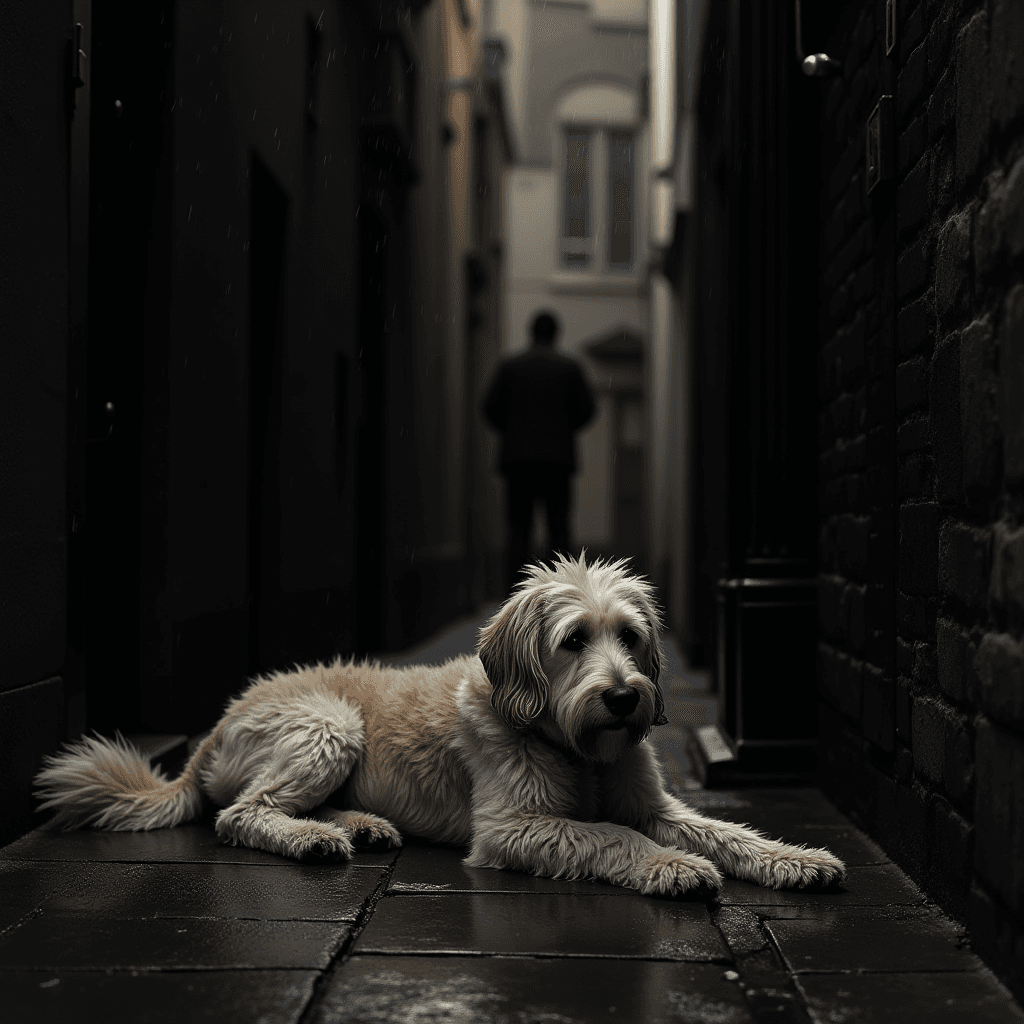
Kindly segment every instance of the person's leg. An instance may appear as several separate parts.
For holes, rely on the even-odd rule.
[[[570,535],[569,526],[571,483],[571,473],[568,467],[552,466],[547,468],[544,474],[544,497],[546,509],[548,529],[548,543],[550,555],[560,551],[568,556],[570,552]]]
[[[534,501],[534,483],[529,469],[515,468],[506,471],[506,517],[508,533],[506,551],[506,584],[509,589],[517,582],[519,571],[528,558],[530,537],[532,529]]]

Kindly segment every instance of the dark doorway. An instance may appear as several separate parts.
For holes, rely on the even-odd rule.
[[[278,645],[273,625],[280,589],[280,501],[279,488],[281,409],[280,383],[285,317],[285,254],[288,206],[287,195],[255,152],[251,162],[251,205],[249,265],[249,323],[250,345],[249,403],[248,566],[248,669],[250,674],[274,668]]]
[[[360,384],[360,403],[356,459],[357,496],[355,557],[357,594],[356,601],[357,649],[364,653],[380,650],[383,634],[384,578],[386,449],[384,444],[386,355],[386,275],[388,232],[380,216],[364,203],[359,212],[360,273],[357,354],[357,366]]]
[[[82,644],[87,656],[88,726],[102,730],[137,728],[141,714],[140,663],[140,623],[145,612],[141,590],[143,401],[144,343],[147,316],[153,314],[147,279],[168,275],[167,254],[153,244],[154,226],[170,221],[170,191],[159,171],[167,143],[165,113],[170,97],[172,20],[169,3],[156,3],[141,9],[124,1],[93,6],[93,45],[91,54],[90,205],[88,299],[89,324],[84,381],[72,378],[71,389],[86,396],[86,514],[73,528],[83,541],[73,543],[71,573],[73,577],[69,611],[72,645]]]

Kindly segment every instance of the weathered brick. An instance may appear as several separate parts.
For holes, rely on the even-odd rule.
[[[923,640],[931,636],[930,621],[928,610],[928,601],[926,597],[905,594],[901,592],[896,596],[896,615],[899,632],[904,638]]]
[[[927,219],[930,209],[928,190],[930,175],[930,162],[927,153],[918,164],[910,170],[897,190],[897,216],[898,232],[901,237],[912,231]]]
[[[897,149],[897,173],[901,176],[923,156],[927,143],[926,117],[922,115],[912,120],[906,130],[899,137]]]
[[[898,365],[895,376],[895,393],[897,413],[902,416],[911,409],[925,405],[928,397],[928,365],[922,356],[917,356]]]
[[[897,452],[903,454],[926,449],[930,441],[930,423],[928,415],[918,415],[899,425],[897,432]]]
[[[969,699],[970,678],[973,672],[974,648],[969,636],[951,619],[939,618],[937,622],[937,670],[939,687],[946,696],[960,704]]]
[[[856,309],[873,295],[875,284],[873,262],[869,261],[861,265],[855,272],[848,285],[851,308]]]
[[[929,691],[935,691],[937,684],[937,664],[935,644],[918,641],[914,646],[914,657],[912,675],[915,682],[921,687]]]
[[[1019,918],[1024,916],[1024,738],[984,718],[979,721],[976,735],[977,775],[975,806],[976,848],[975,867],[982,879],[993,891]]]
[[[1024,285],[1017,284],[1006,297],[1001,328],[1000,347],[999,417],[1003,441],[1003,469],[1008,482],[1018,483],[1024,479]]]
[[[960,503],[963,471],[962,457],[963,453],[960,420],[960,333],[952,333],[939,341],[935,346],[931,365],[929,402],[932,426],[931,436],[935,478],[935,498],[942,503]]]
[[[828,638],[838,641],[844,641],[847,630],[843,620],[845,609],[841,601],[842,589],[845,582],[840,576],[820,575],[818,579],[818,615],[820,631]]]
[[[956,104],[955,77],[952,68],[943,73],[939,79],[929,101],[927,118],[928,122],[928,140],[933,142],[954,123]]]
[[[929,292],[917,300],[906,305],[897,315],[897,350],[900,356],[904,357],[920,351],[928,346],[932,333],[932,294]]]
[[[908,681],[904,678],[897,678],[895,688],[895,721],[897,738],[909,747],[912,741],[911,726],[911,696]]]
[[[933,794],[928,801],[928,826],[929,844],[932,853],[929,875],[929,889],[947,912],[962,920],[966,911],[971,873],[973,849],[973,830],[970,824],[940,796]]]
[[[915,49],[904,62],[899,75],[896,99],[897,126],[905,125],[923,99],[927,73],[927,47],[923,44]]]
[[[933,496],[932,479],[932,460],[921,452],[898,458],[897,477],[897,496],[901,501],[912,500],[928,500]]]
[[[829,426],[832,438],[849,437],[854,433],[852,424],[854,400],[852,395],[844,393],[831,403],[828,410]]]
[[[835,540],[835,522],[832,518],[820,524],[818,535],[818,555],[820,568],[823,573],[837,571],[838,565],[837,550]]]
[[[954,314],[962,310],[970,297],[971,283],[970,274],[972,207],[968,208],[947,221],[939,232],[936,252],[935,299],[940,326]]]
[[[949,714],[946,719],[944,742],[945,750],[943,773],[943,782],[951,800],[959,807],[969,813],[973,813],[974,751],[973,734],[964,716]]]
[[[944,136],[940,138],[930,150],[931,159],[930,164],[931,169],[930,184],[931,210],[941,215],[952,207],[956,194],[956,172],[955,145],[953,141]]]
[[[961,338],[961,368],[960,372],[961,426],[963,441],[963,489],[968,501],[985,500],[999,487],[1002,457],[998,399],[999,379],[996,370],[996,352],[991,325],[986,321],[976,320],[964,329]]]
[[[898,671],[903,676],[909,677],[912,675],[914,662],[914,650],[913,643],[909,641],[902,636],[898,636],[896,643],[896,663]]]
[[[989,598],[1000,613],[1008,616],[1013,628],[1020,628],[1024,623],[1024,527],[1015,529],[1001,521],[993,525],[993,550],[992,567],[989,588]]]
[[[923,3],[918,3],[908,12],[909,3],[897,6],[897,16],[899,20],[897,32],[898,54],[901,62],[905,61],[909,55],[925,37],[926,23]]]
[[[960,188],[974,175],[987,148],[990,106],[989,83],[989,68],[987,46],[987,17],[984,11],[979,11],[957,36],[956,47],[957,97],[956,124],[956,167],[957,184]]]
[[[1009,634],[988,632],[983,638],[974,660],[974,665],[978,678],[982,705],[990,719],[1019,732],[1024,731],[1024,645]]]
[[[893,611],[892,588],[878,583],[873,583],[866,588],[865,605],[866,634],[865,639],[865,657],[873,664],[891,673],[895,671],[895,652],[892,634]]]
[[[939,506],[933,502],[902,506],[899,515],[899,584],[901,590],[908,594],[933,595],[938,594],[938,534]]]
[[[909,785],[913,779],[913,753],[908,747],[902,744],[897,745],[895,762],[896,770],[896,778],[899,782]]]
[[[853,433],[860,433],[866,430],[866,401],[867,385],[861,385],[854,394],[853,418],[852,429]]]
[[[865,644],[865,597],[866,587],[850,583],[845,590],[846,606],[848,610],[848,639],[851,649],[856,653],[863,653]]]
[[[893,749],[895,728],[894,723],[894,679],[885,675],[882,669],[872,665],[865,665],[862,675],[862,727],[865,738],[887,753],[891,753]]]
[[[837,548],[842,573],[848,577],[863,578],[867,560],[868,539],[870,524],[866,518],[844,515],[839,520],[837,532]]]
[[[943,3],[934,6],[930,12],[930,19],[926,44],[928,48],[928,79],[934,83],[949,66],[951,48],[956,19],[957,10],[953,4]]]
[[[908,246],[900,257],[897,264],[897,296],[901,301],[909,295],[922,289],[926,282],[928,271],[928,252],[927,239],[916,241]]]
[[[991,48],[990,70],[993,100],[993,117],[1000,128],[1005,128],[1024,112],[1024,8],[1018,0],[994,0],[992,7]]]
[[[975,220],[974,239],[974,250],[975,272],[979,282],[983,282],[995,273],[1003,271],[1001,255],[1004,243],[1004,206],[1006,194],[1005,177],[1002,170],[998,168],[988,174],[981,190],[980,198],[982,202]]]
[[[939,580],[941,591],[954,596],[968,607],[985,608],[989,581],[991,549],[991,532],[987,529],[976,529],[954,521],[947,521],[942,526],[939,538]]]
[[[912,746],[915,770],[922,777],[934,784],[941,784],[943,777],[945,754],[945,736],[946,718],[942,708],[933,701],[915,697],[912,704]]]

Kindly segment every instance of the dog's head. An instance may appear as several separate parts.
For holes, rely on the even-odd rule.
[[[663,700],[658,684],[662,660],[659,643],[660,619],[650,584],[629,572],[625,560],[610,563],[597,560],[588,566],[583,555],[578,561],[559,556],[553,566],[537,565],[527,568],[527,577],[480,633],[478,653],[493,688],[492,705],[509,725],[519,730],[537,730],[589,760],[612,761],[645,738],[653,726],[666,723]]]

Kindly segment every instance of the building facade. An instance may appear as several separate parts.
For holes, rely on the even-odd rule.
[[[3,453],[7,492],[22,497],[3,506],[0,718],[13,737],[1,758],[5,840],[31,825],[30,781],[43,754],[88,728],[192,734],[208,726],[250,674],[304,660],[401,648],[474,606],[486,576],[464,512],[486,457],[465,443],[475,411],[464,384],[471,343],[486,354],[498,349],[494,319],[470,327],[467,258],[487,237],[487,261],[500,258],[503,97],[498,69],[485,82],[480,11],[458,0],[419,2],[151,4],[141,12],[127,4],[69,1],[41,15],[35,4],[4,3],[0,11],[25,44],[3,68],[4,95],[23,96],[20,119],[4,121],[3,207],[15,233],[5,237]],[[475,133],[498,142],[474,148]]]

